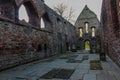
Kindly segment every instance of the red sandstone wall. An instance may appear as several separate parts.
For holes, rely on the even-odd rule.
[[[101,36],[102,40],[101,38],[102,42],[102,48],[104,49],[104,53],[105,51],[116,63],[120,64],[120,41],[118,37],[117,35],[116,37],[117,32],[116,29],[117,28],[118,28],[117,31],[119,28],[120,24],[119,23],[120,23],[120,21],[118,22],[115,22],[116,17],[116,15],[119,21],[119,15],[111,14],[116,12],[114,10],[116,9],[113,10],[111,5],[110,0],[103,0],[103,3],[101,17],[101,25],[102,31],[101,31],[104,36]],[[106,22],[105,20],[104,22],[104,17],[108,17],[107,18]],[[118,26],[116,27],[117,24],[119,24]],[[118,3],[116,3],[117,5],[118,7]],[[105,12],[107,15],[105,16]],[[117,1],[119,0],[115,0]],[[116,8],[118,8],[117,6]]]

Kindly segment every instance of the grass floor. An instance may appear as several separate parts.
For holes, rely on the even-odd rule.
[[[101,61],[97,60],[91,60],[90,63],[90,69],[93,70],[103,70],[101,63]]]

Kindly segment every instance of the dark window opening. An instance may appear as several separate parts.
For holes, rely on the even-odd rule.
[[[58,17],[57,19],[57,22],[61,21]]]
[[[43,45],[39,44],[37,49],[37,53],[38,52],[42,51],[42,46]]]
[[[46,13],[43,15],[43,19],[47,20],[46,21],[51,23],[51,21],[47,13]]]
[[[63,23],[66,24],[66,22]]]
[[[52,31],[53,25],[52,27],[52,22],[49,17],[47,13],[46,13],[42,16],[44,24],[44,29],[48,31]]]
[[[44,44],[44,52],[47,53],[47,44]],[[45,55],[46,55],[46,54],[45,53]]]
[[[69,44],[70,43],[66,42],[66,49],[68,52],[69,48]]]

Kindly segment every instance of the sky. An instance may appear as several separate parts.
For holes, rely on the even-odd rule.
[[[97,16],[100,21],[101,8],[102,4],[102,0],[45,0],[45,3],[50,7],[53,9],[53,7],[60,3],[62,3],[68,6],[68,7],[72,7],[74,10],[74,14],[75,16],[74,17],[75,22],[77,18],[78,17],[85,6],[86,4],[90,9],[91,10],[97,15]]]
[[[71,8],[72,7],[74,11],[74,15],[73,20],[76,21],[77,17],[78,17],[85,6],[86,5],[96,14],[99,20],[100,20],[101,9],[102,1],[103,0],[45,0],[45,4],[46,4],[51,8],[53,9],[54,7],[55,6],[61,3],[62,3],[68,6],[68,8]],[[20,7],[19,14],[20,14],[19,17],[20,20],[24,20],[23,19],[27,22],[28,22],[28,18],[29,20],[25,7],[23,5]],[[74,25],[74,22],[73,23]]]

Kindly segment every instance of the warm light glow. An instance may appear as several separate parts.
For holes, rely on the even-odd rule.
[[[95,37],[95,28],[92,28],[92,37]]]
[[[26,9],[24,5],[21,5],[20,9],[19,10],[19,19],[22,20],[26,21],[27,23],[29,20],[28,15]]]
[[[45,28],[45,24],[44,23],[43,18],[41,18],[41,28]]]
[[[85,23],[86,34],[87,32],[88,34],[88,23]]]
[[[80,29],[80,37],[84,36],[83,35],[83,32],[81,27]]]

